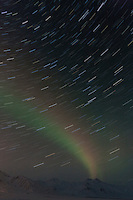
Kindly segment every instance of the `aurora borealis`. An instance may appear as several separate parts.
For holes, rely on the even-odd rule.
[[[46,178],[58,177],[63,179],[76,180],[87,178],[97,178],[114,183],[126,182],[132,180],[133,176],[132,172],[133,162],[132,152],[133,106],[132,100],[133,96],[132,42],[132,10],[131,1],[115,0],[98,1],[94,0],[81,1],[77,0],[72,1],[54,0],[49,1],[45,0],[36,1],[10,0],[2,0],[0,7],[1,22],[0,31],[0,39],[1,43],[0,56],[0,157],[0,169],[14,175],[21,174],[32,178],[44,180]]]
[[[2,105],[6,104],[5,108],[7,113],[8,112],[11,113],[12,116],[19,121],[24,123],[38,132],[39,131],[41,131],[45,137],[47,137],[51,139],[60,146],[67,151],[68,151],[73,155],[79,159],[84,166],[89,172],[91,176],[91,177],[96,178],[95,169],[96,167],[93,160],[89,157],[89,152],[88,152],[87,156],[83,150],[83,147],[82,147],[74,142],[73,136],[67,136],[64,130],[60,128],[55,125],[49,126],[49,119],[51,123],[52,118],[51,120],[47,115],[45,116],[41,116],[41,114],[35,110],[35,111],[31,108],[33,107],[29,107],[23,103],[19,100],[15,99],[12,94],[10,97],[7,94],[1,93],[1,108],[2,106]],[[8,96],[8,101],[10,98],[10,103],[6,103],[7,96]],[[43,125],[47,124],[47,126],[46,127]],[[36,166],[40,165],[39,163],[38,165],[34,165]],[[51,154],[54,155],[55,153]]]

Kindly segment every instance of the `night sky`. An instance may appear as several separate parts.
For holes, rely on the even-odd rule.
[[[133,179],[133,85],[133,69],[132,64],[133,60],[132,49],[133,42],[132,38],[133,30],[132,17],[133,13],[131,0],[37,0],[1,0],[0,3],[0,169],[12,175],[23,175],[35,179],[41,179],[43,180],[55,177],[67,180],[82,180],[88,178],[97,178],[110,183],[125,183]]]

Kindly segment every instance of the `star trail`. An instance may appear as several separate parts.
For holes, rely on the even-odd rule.
[[[32,0],[27,1],[19,0],[2,0],[0,7],[0,42],[1,46],[0,51],[0,169],[11,174],[21,174],[32,178],[45,180],[45,178],[58,177],[69,180],[77,180],[85,178],[98,178],[102,180],[114,183],[119,182],[127,182],[133,178],[132,169],[133,165],[132,146],[133,137],[132,133],[133,127],[133,87],[132,48],[133,42],[132,38],[133,26],[133,8],[131,0],[98,0],[88,0],[84,1],[76,0],[53,0],[49,1],[45,0]]]

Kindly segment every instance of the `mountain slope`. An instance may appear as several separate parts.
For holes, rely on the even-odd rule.
[[[128,184],[128,186],[119,186],[106,183],[101,181],[97,179],[91,180],[93,179],[88,179],[83,182],[72,182],[62,181],[58,179],[53,179],[43,182],[45,181],[34,181],[30,179],[23,176],[12,177],[3,172],[0,171],[0,199],[5,196],[10,199],[14,197],[16,196],[14,195],[19,195],[21,196],[26,194],[41,195],[45,195],[43,196],[49,195],[66,196],[85,197],[106,198],[132,198],[133,200],[132,184]]]

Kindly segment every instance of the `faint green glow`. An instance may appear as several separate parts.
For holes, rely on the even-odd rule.
[[[89,175],[93,178],[96,176],[96,172],[95,165],[93,160],[92,155],[89,155],[89,152],[85,152],[81,147],[77,145],[73,138],[69,135],[67,135],[65,131],[58,126],[54,124],[53,120],[50,119],[47,115],[41,114],[38,110],[34,109],[26,102],[24,102],[17,97],[13,95],[7,95],[9,91],[4,91],[0,90],[0,97],[1,95],[0,102],[0,107],[2,108],[8,113],[15,119],[22,123],[24,123],[28,126],[34,128],[35,130],[40,129],[44,136],[52,140],[53,141],[62,148],[64,149],[78,159],[88,171]],[[48,125],[51,124],[52,122],[52,125]],[[44,128],[41,127],[46,127]]]

